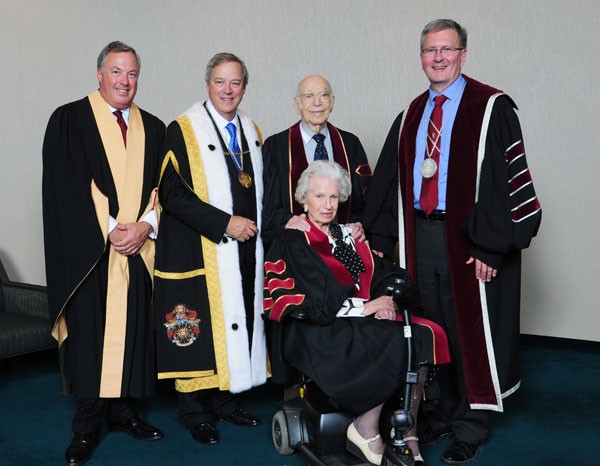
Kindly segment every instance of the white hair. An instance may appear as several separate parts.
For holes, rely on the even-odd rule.
[[[340,202],[344,202],[350,197],[351,191],[351,182],[347,171],[342,166],[335,162],[329,161],[316,161],[309,164],[308,168],[304,170],[299,179],[295,194],[295,200],[302,205],[310,189],[310,183],[313,178],[324,178],[332,180],[338,184],[339,192],[339,198]]]

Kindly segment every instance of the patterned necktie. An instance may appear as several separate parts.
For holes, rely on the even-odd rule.
[[[117,122],[121,130],[122,135],[125,146],[126,146],[127,140],[127,126],[122,114],[121,110],[116,110],[112,113],[116,116]]]
[[[327,160],[329,159],[327,151],[324,142],[325,136],[322,134],[316,134],[312,137],[317,143],[314,155],[314,161],[321,160]]]
[[[344,236],[340,225],[336,224],[332,224],[330,228],[330,232],[335,242],[335,247],[333,251],[333,256],[344,265],[352,277],[353,281],[358,285],[360,278],[360,273],[366,271],[363,261],[355,249],[344,241]]]
[[[236,127],[234,123],[229,123],[226,128],[230,136],[229,145],[229,149],[233,156],[241,156],[241,151],[238,144],[236,134]]]
[[[441,95],[434,97],[435,106],[432,112],[427,132],[427,152],[425,157],[429,156],[435,161],[437,168],[434,174],[429,178],[423,177],[419,202],[423,211],[428,215],[438,206],[438,180],[441,140],[441,134],[443,118],[443,112],[442,105],[448,97]]]

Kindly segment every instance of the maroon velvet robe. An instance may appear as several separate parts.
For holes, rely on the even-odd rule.
[[[526,161],[521,131],[512,100],[500,91],[465,76],[467,82],[452,130],[446,200],[446,222],[448,253],[457,321],[468,396],[472,408],[503,411],[502,399],[515,391],[520,385],[519,355],[520,285],[520,251],[528,245],[537,232],[541,218],[541,208],[535,193]],[[406,112],[398,116],[390,131],[375,171],[364,226],[370,234],[372,247],[389,254],[394,243],[399,239],[401,264],[416,278],[414,194],[413,189],[413,171],[417,131],[428,95],[427,91],[413,101]],[[482,284],[474,277],[474,266],[465,264],[470,255],[499,270],[498,275],[490,283]]]
[[[263,150],[264,166],[264,181],[265,189],[263,205],[263,221],[262,236],[264,241],[271,242],[278,236],[286,223],[294,215],[304,214],[302,207],[294,199],[294,195],[300,175],[308,166],[299,121],[287,130],[269,137],[265,142]],[[353,134],[327,123],[333,150],[333,159],[348,171],[351,179],[352,191],[349,199],[340,205],[336,222],[344,224],[350,222],[362,221],[366,200],[366,195],[370,185],[371,171],[366,154],[359,139]]]

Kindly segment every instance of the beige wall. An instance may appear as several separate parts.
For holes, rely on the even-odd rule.
[[[338,100],[330,121],[359,135],[374,165],[393,118],[410,100],[428,84],[419,66],[418,39],[422,26],[435,17],[453,17],[469,30],[469,55],[463,72],[508,92],[519,105],[529,161],[544,212],[541,232],[524,255],[522,332],[600,341],[599,323],[594,284],[599,274],[599,252],[594,239],[600,229],[597,215],[599,122],[591,109],[597,96],[596,80],[600,74],[595,48],[600,42],[597,20],[600,9],[597,0],[546,1],[498,0],[494,2],[454,1],[345,0],[317,1],[257,0],[218,2],[202,0],[123,1],[59,0],[0,0],[0,97],[3,111],[0,115],[0,197],[1,201],[0,255],[15,278],[41,284],[45,282],[41,215],[41,145],[47,119],[56,106],[82,97],[96,87],[95,60],[100,49],[111,40],[120,39],[136,47],[143,60],[137,104],[169,122],[194,102],[204,98],[203,69],[208,59],[217,51],[231,51],[243,57],[250,69],[250,82],[242,107],[256,119],[266,136],[284,129],[296,120],[291,101],[298,79],[309,73],[322,73],[331,80]],[[579,199],[592,199],[587,205]]]

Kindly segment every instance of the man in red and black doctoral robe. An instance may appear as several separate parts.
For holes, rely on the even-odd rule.
[[[301,81],[293,101],[295,108],[302,119],[291,127],[266,139],[263,148],[265,191],[263,205],[263,223],[262,238],[267,243],[271,243],[287,224],[304,223],[303,209],[294,199],[294,195],[300,175],[312,161],[325,159],[335,161],[347,170],[351,178],[352,192],[348,201],[340,205],[337,222],[342,224],[357,223],[357,233],[362,234],[362,220],[371,178],[371,171],[366,154],[359,139],[353,134],[334,127],[328,120],[335,101],[329,82],[323,76],[311,75]],[[316,138],[322,137],[322,142],[317,142]]]
[[[154,328],[151,297],[154,255],[154,241],[148,238],[158,224],[154,209],[159,163],[165,128],[159,119],[137,107],[133,102],[137,87],[139,60],[134,49],[120,42],[111,42],[99,53],[97,74],[100,88],[83,99],[58,108],[50,117],[43,144],[43,205],[46,270],[50,310],[55,318],[53,335],[59,342],[67,391],[74,392],[77,407],[72,426],[72,441],[66,453],[66,464],[81,465],[89,459],[98,440],[104,411],[108,412],[109,430],[126,432],[136,438],[152,440],[162,438],[162,433],[142,420],[131,400],[153,394],[155,381]]]
[[[441,400],[428,418],[426,429],[420,436],[422,443],[430,443],[441,437],[454,434],[455,439],[441,458],[446,463],[463,463],[474,459],[488,432],[488,410],[502,411],[504,398],[519,388],[519,348],[521,250],[527,247],[537,232],[541,218],[541,210],[527,165],[521,131],[513,101],[500,91],[460,74],[466,57],[467,32],[452,20],[436,20],[426,25],[421,37],[422,67],[431,84],[430,89],[415,99],[392,125],[376,167],[365,220],[373,249],[390,256],[399,239],[400,265],[406,268],[416,280],[423,294],[425,316],[443,326],[449,338],[453,364],[440,369]],[[436,180],[437,194],[432,210],[423,206],[431,202],[424,193],[429,177]],[[434,101],[440,94],[443,112],[436,129],[432,129]],[[427,168],[434,144],[439,148],[439,157],[433,174]]]

